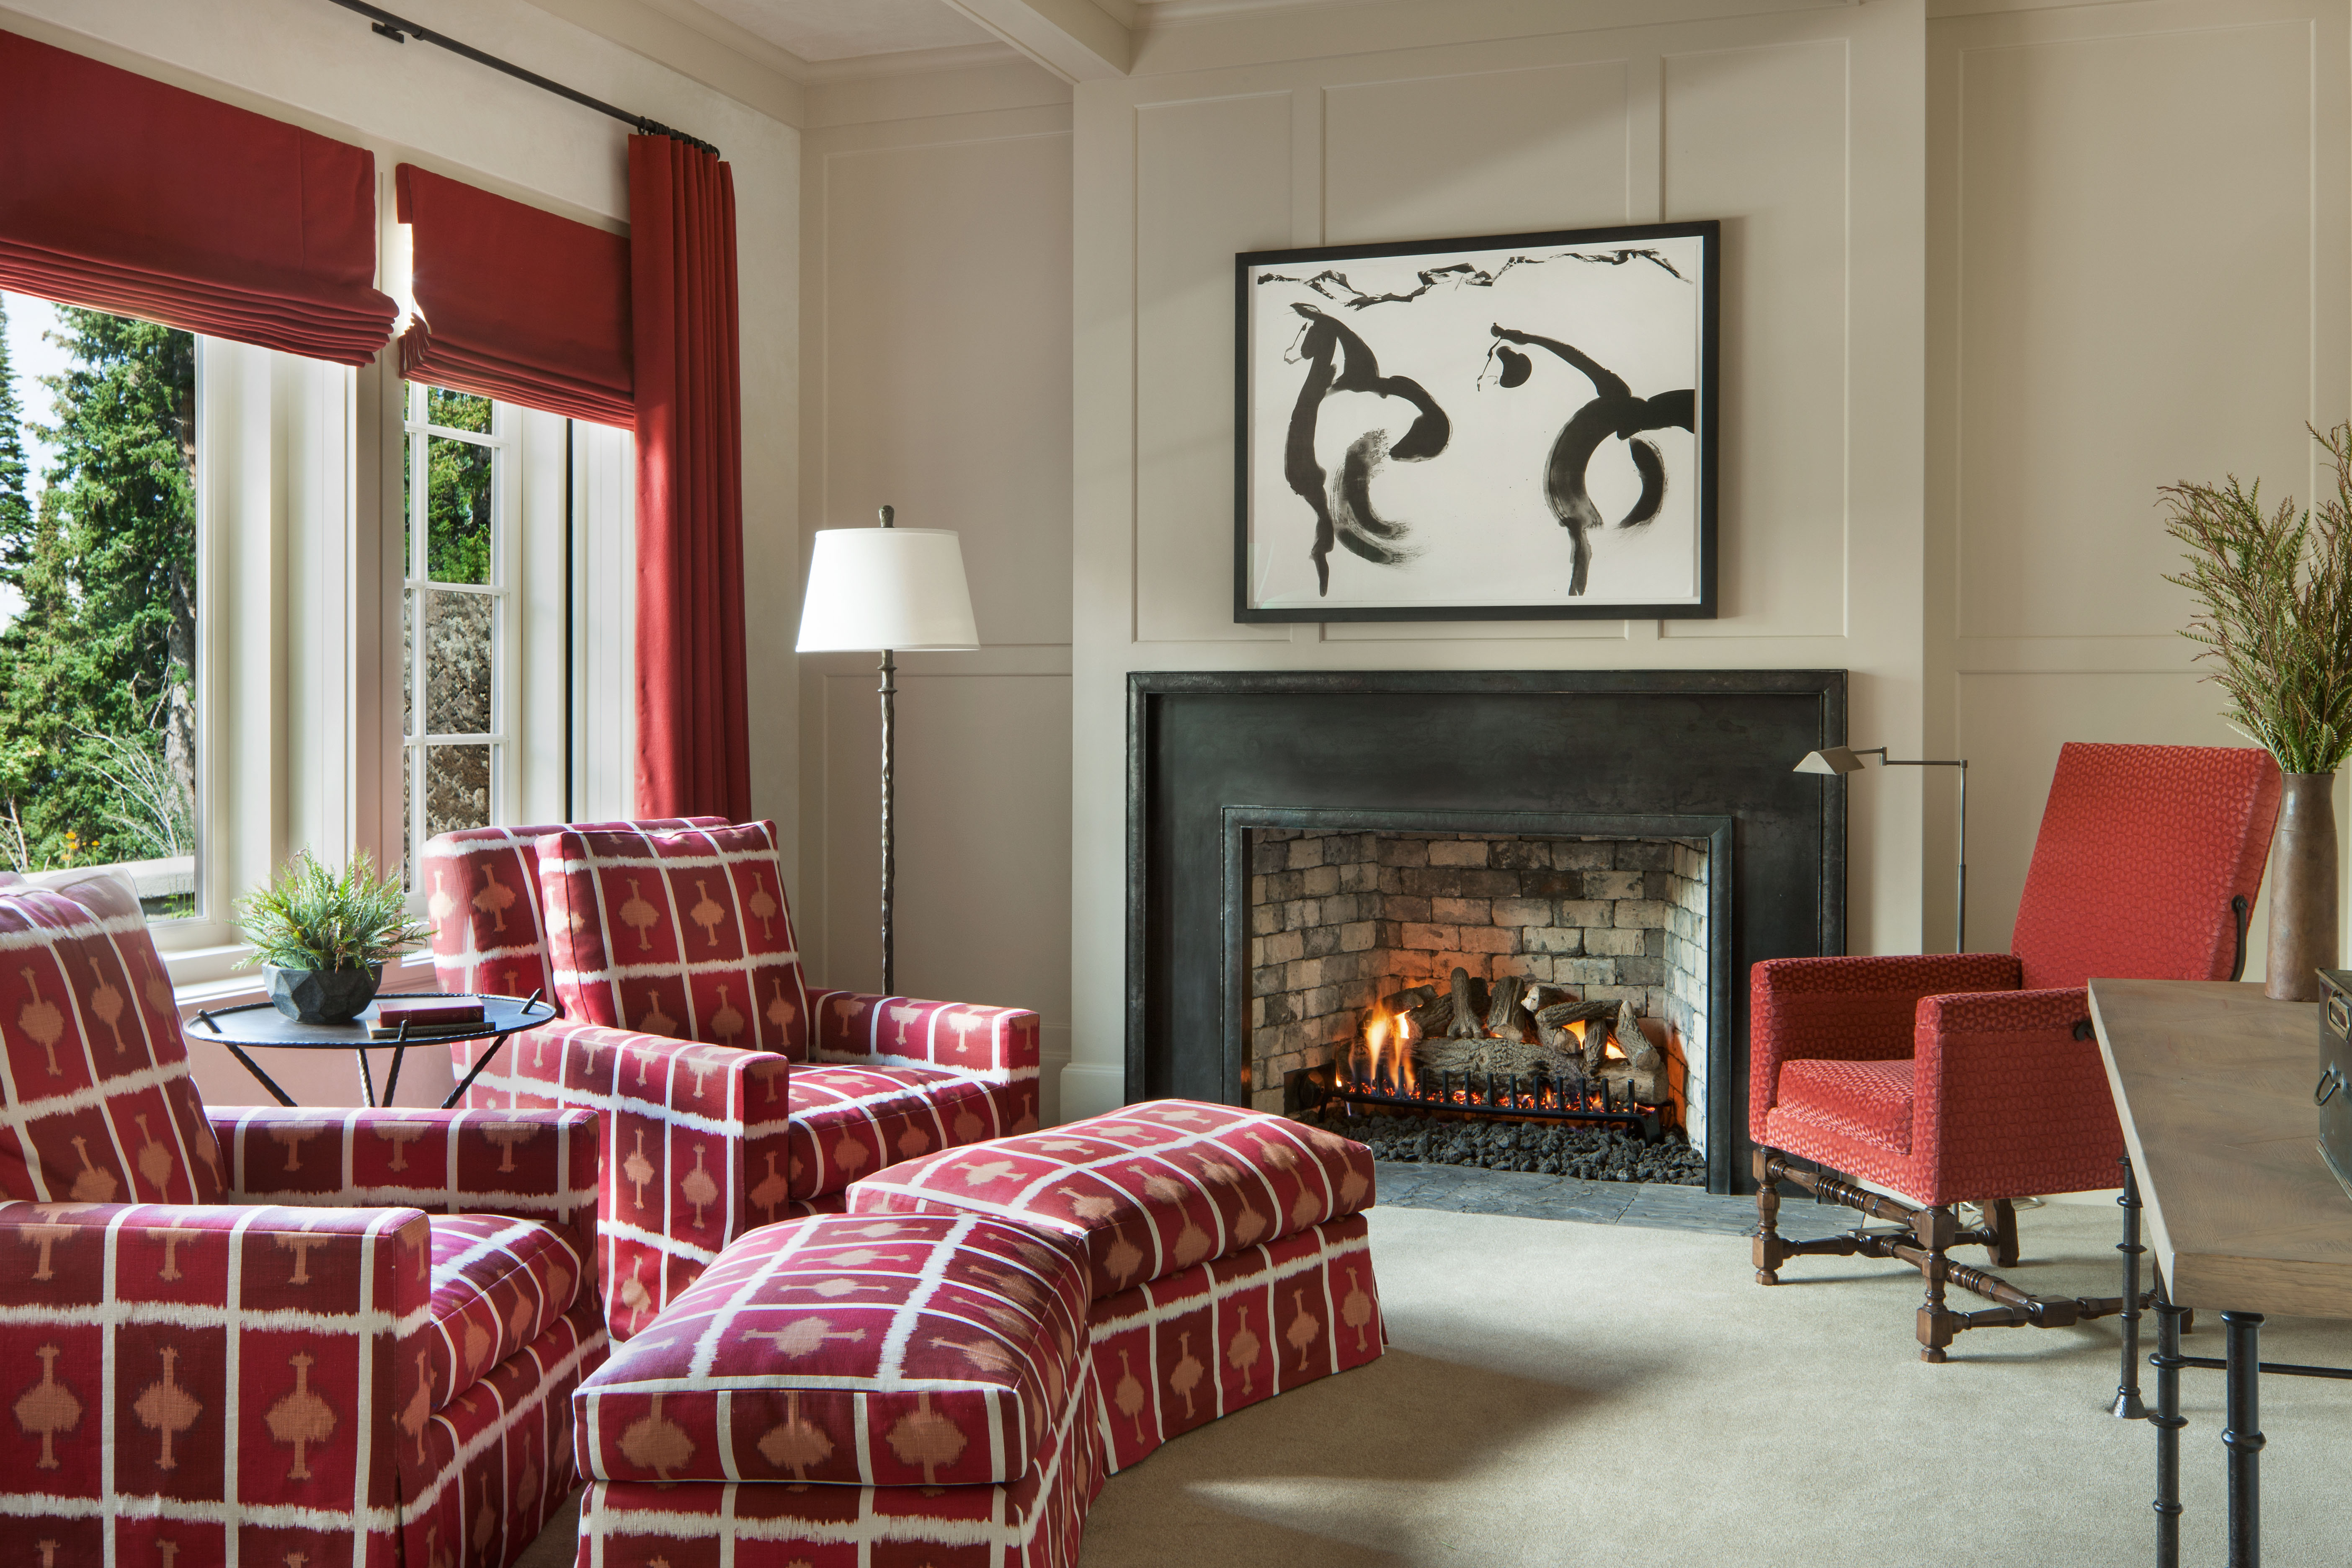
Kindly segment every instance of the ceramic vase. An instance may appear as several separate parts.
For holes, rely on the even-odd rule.
[[[2333,773],[2286,773],[2270,862],[2270,904],[2265,993],[2270,998],[2305,1003],[2319,1000],[2318,969],[2339,967],[2337,837],[2332,797]]]

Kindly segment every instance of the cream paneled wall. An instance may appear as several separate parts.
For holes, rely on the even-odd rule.
[[[1076,98],[1076,426],[1074,1044],[1062,1109],[1081,1115],[1123,1098],[1125,676],[1144,668],[1838,667],[1853,670],[1853,728],[1905,750],[1920,742],[1924,668],[1921,644],[1925,13],[1916,0],[1877,0],[1867,5],[1579,32],[1590,6],[1516,6],[1517,36],[1493,37],[1496,5],[1365,8],[1350,35],[1381,51],[1342,58],[1295,58],[1297,18],[1278,14],[1146,52],[1137,76],[1078,86]],[[1725,220],[1722,617],[1719,621],[1242,627],[1232,622],[1233,253],[1246,249],[1703,217]],[[1922,894],[1917,781],[1854,795],[1850,923],[1857,950],[1916,951]],[[1223,64],[1154,75],[1154,59],[1198,59],[1206,49]]]
[[[1034,1007],[1045,1016],[1045,1111],[1051,1117],[1069,1041],[1070,537],[1070,118],[1066,89],[1028,68],[958,74],[940,95],[908,94],[903,79],[826,94],[817,107],[836,121],[807,131],[802,219],[803,374],[801,506],[805,529],[872,525],[878,504],[894,504],[900,525],[960,531],[982,646],[978,652],[905,657],[898,678],[897,952],[898,989],[920,995]],[[878,716],[873,657],[825,654],[803,658],[800,937],[814,976],[828,985],[878,984]],[[946,116],[919,110],[941,100],[985,106]],[[779,600],[772,613],[789,627],[799,605]]]
[[[2186,479],[2263,478],[2265,496],[2311,498],[2318,476],[2303,425],[2327,426],[2347,415],[2347,7],[2261,0],[2164,0],[1937,18],[1929,28],[1930,340],[1927,609],[1931,746],[1972,763],[1970,947],[2005,947],[2059,745],[2068,740],[2245,744],[2219,720],[2216,690],[2199,682],[2183,638],[2189,595],[2162,581],[2179,555],[2161,524],[2157,488]],[[1928,864],[1949,865],[1949,795],[1933,798]],[[1930,900],[1929,945],[1950,942],[1948,903]],[[2262,974],[2259,910],[2248,974]]]

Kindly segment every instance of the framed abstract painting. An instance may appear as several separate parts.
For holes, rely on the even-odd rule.
[[[1237,258],[1236,619],[1243,622],[1709,617],[1716,613],[1718,223],[1702,222],[1240,254]]]

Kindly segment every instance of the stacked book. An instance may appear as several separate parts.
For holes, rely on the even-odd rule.
[[[404,1037],[409,1042],[481,1034],[485,1027],[485,1013],[479,1000],[438,1000],[412,1003],[386,1002],[379,1004],[369,1027],[372,1040],[394,1040]]]

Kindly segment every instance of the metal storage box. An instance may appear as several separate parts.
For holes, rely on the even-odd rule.
[[[2319,1105],[2319,1142],[2323,1157],[2348,1195],[2352,1195],[2352,970],[2321,970],[2323,988],[2319,1016],[2319,1078],[2314,1095]]]

